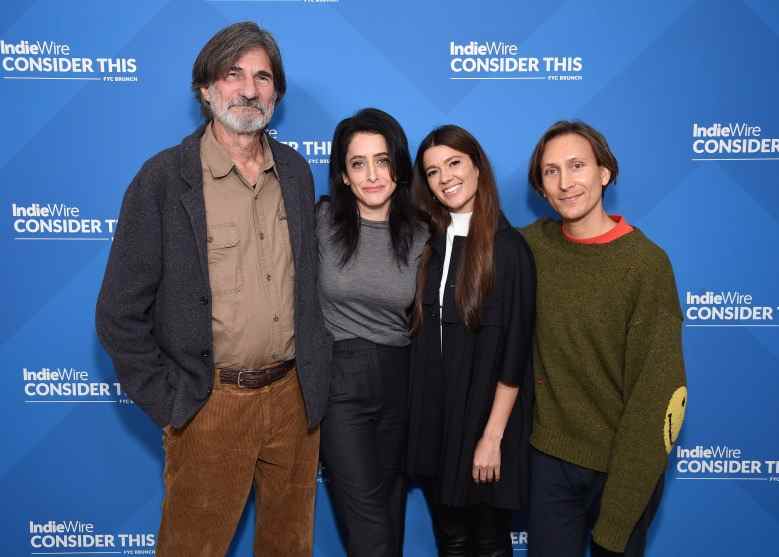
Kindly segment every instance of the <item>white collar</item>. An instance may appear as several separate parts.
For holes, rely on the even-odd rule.
[[[467,213],[450,213],[452,221],[447,229],[447,235],[451,234],[453,236],[468,236],[471,218],[473,214],[471,211]]]

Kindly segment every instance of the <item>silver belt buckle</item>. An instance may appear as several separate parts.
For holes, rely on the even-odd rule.
[[[248,370],[239,370],[238,373],[237,377],[236,384],[239,388],[249,388],[244,386],[241,383],[241,375]]]

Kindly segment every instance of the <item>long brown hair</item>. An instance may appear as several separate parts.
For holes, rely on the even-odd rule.
[[[461,317],[470,330],[479,329],[482,302],[494,286],[494,240],[500,213],[500,206],[494,173],[486,154],[476,139],[465,129],[451,124],[433,129],[421,142],[416,156],[412,189],[418,208],[430,216],[432,235],[443,235],[452,220],[448,209],[438,201],[429,188],[424,167],[424,153],[434,146],[447,146],[468,156],[479,171],[478,184],[469,231],[455,280],[455,302]],[[412,332],[418,332],[423,321],[422,302],[432,245],[428,243],[423,252],[417,276],[417,285],[412,323]]]

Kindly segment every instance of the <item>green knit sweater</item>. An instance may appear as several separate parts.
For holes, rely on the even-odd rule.
[[[537,308],[534,362],[536,396],[531,444],[538,450],[579,466],[607,473],[600,513],[592,534],[596,542],[611,551],[622,552],[663,471],[674,440],[678,436],[686,405],[686,389],[681,343],[682,316],[672,269],[666,254],[637,229],[607,244],[593,245],[577,244],[564,239],[559,222],[544,218],[521,230],[533,251],[537,270]]]

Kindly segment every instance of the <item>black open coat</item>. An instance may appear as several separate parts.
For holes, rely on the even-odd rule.
[[[440,503],[455,506],[486,503],[498,508],[517,509],[525,506],[528,474],[528,439],[530,435],[533,397],[532,340],[535,310],[535,269],[531,252],[522,235],[501,215],[494,246],[495,284],[482,306],[480,328],[475,333],[467,328],[457,310],[454,299],[456,270],[461,257],[465,238],[455,237],[440,322],[439,317],[439,290],[445,254],[445,234],[431,237],[432,250],[423,293],[423,323],[412,344],[408,472],[411,477],[432,484],[433,497]],[[474,452],[489,417],[498,381],[519,386],[520,392],[506,428],[501,445],[501,480],[495,483],[477,484],[471,479]]]

